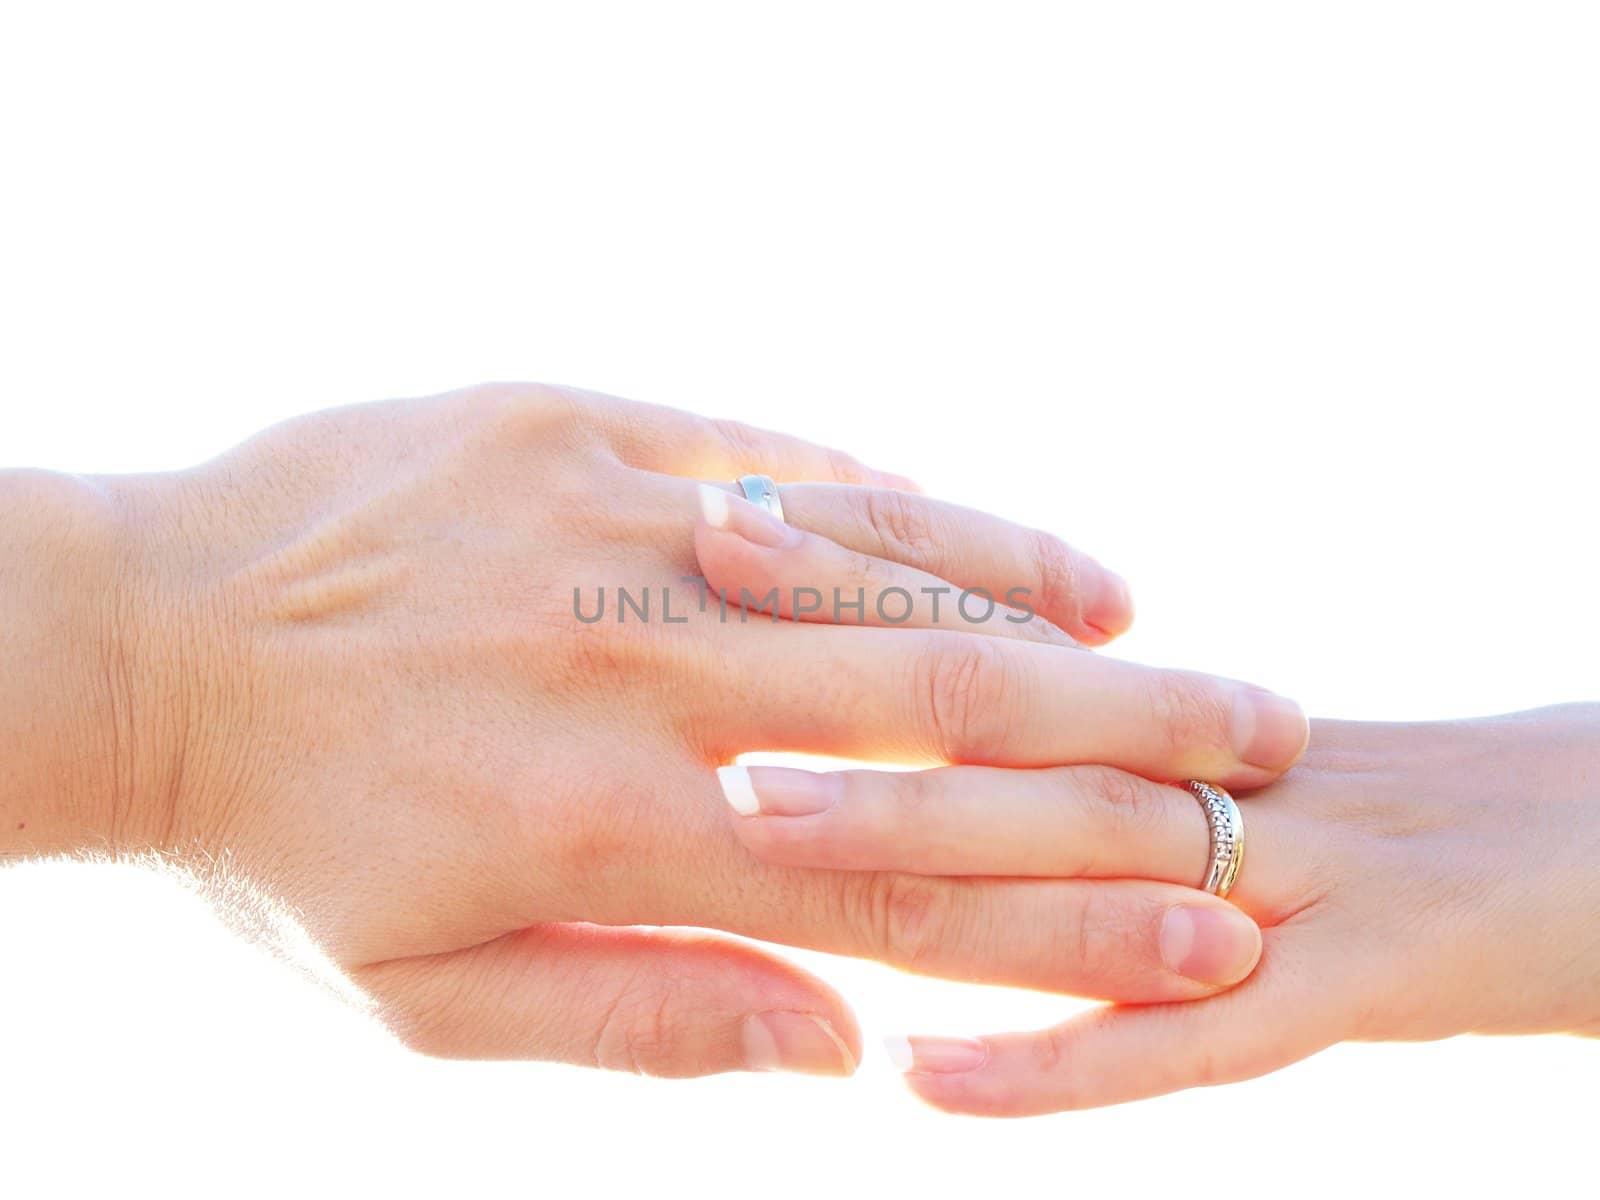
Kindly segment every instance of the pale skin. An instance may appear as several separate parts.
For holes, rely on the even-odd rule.
[[[796,750],[875,759],[1034,765],[1098,758],[1144,772],[1264,783],[1301,755],[1307,726],[1295,704],[1233,681],[1114,662],[1089,653],[1132,620],[1122,581],[1058,540],[917,495],[905,481],[789,437],[565,389],[509,385],[316,414],[271,430],[216,461],[175,475],[92,479],[14,472],[0,481],[0,658],[8,668],[0,689],[0,853],[150,852],[224,871],[283,901],[407,1044],[436,1055],[552,1059],[679,1076],[748,1068],[850,1073],[861,1056],[857,1025],[836,992],[770,954],[722,937],[639,926],[695,927],[873,958],[925,972],[1143,1001],[1207,996],[1245,976],[1259,951],[1259,931],[1231,905],[1167,881],[942,880],[904,872],[837,872],[759,863],[730,828],[714,769],[749,750]],[[761,619],[728,623],[691,609],[699,480],[724,481],[758,469],[785,481],[790,516],[858,568],[913,570],[958,584],[1032,587],[1042,621],[956,629],[860,628]],[[678,586],[681,623],[578,620],[573,590]],[[1160,929],[1176,909],[1208,929],[1207,951],[1165,961]]]
[[[906,481],[787,437],[566,389],[504,385],[303,417],[203,467],[169,476],[86,479],[31,473],[0,474],[0,747],[0,855],[152,850],[182,862],[213,862],[285,903],[409,1045],[440,1056],[553,1059],[678,1076],[754,1068],[849,1074],[862,1052],[854,1018],[830,987],[765,952],[720,936],[640,927],[685,926],[870,957],[926,973],[1080,993],[1117,1003],[1046,1034],[902,1041],[916,1092],[948,1109],[1010,1115],[1100,1104],[1267,1071],[1339,1039],[1594,1028],[1600,1017],[1600,948],[1595,933],[1597,710],[1577,707],[1469,725],[1318,725],[1303,765],[1308,725],[1293,702],[1226,679],[1135,666],[1092,653],[1133,618],[1122,581],[1054,538],[919,495]],[[696,568],[719,589],[780,590],[780,621],[675,606],[684,623],[579,621],[572,591],[678,587]],[[1159,781],[1208,778],[1240,793],[1251,841],[1234,904],[1198,892],[1206,830],[1192,797]],[[874,595],[942,586],[1026,591],[1035,620],[951,623],[918,606],[905,622],[878,619]],[[933,766],[913,774],[725,769],[750,750],[794,750]],[[787,602],[788,586],[862,588],[870,627],[844,626]],[[787,527],[730,494],[725,481],[755,470],[780,479]]]
[[[950,1112],[1015,1116],[1093,1107],[1265,1074],[1343,1040],[1429,1040],[1459,1034],[1600,1033],[1600,704],[1576,704],[1481,720],[1404,724],[1314,721],[1308,754],[1287,776],[1239,798],[1247,834],[1245,864],[1231,898],[1264,929],[1260,964],[1245,981],[1214,996],[1175,1002],[1111,1005],[1047,1030],[982,1037],[899,1036],[888,1047],[916,1094]],[[907,871],[954,877],[1200,880],[1209,850],[1206,819],[1188,791],[1132,772],[1091,765],[1024,770],[961,765],[908,773],[728,767],[721,771],[739,837],[762,862],[861,871]],[[736,544],[714,504],[698,535],[707,577],[732,590],[805,571],[778,558],[808,553],[805,545]],[[1178,953],[1194,952],[1191,931],[1178,922],[1162,930]],[[743,515],[751,527],[769,519],[754,510]]]

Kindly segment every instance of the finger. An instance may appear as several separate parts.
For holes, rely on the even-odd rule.
[[[1043,989],[1134,1002],[1190,999],[1235,984],[1252,970],[1260,951],[1260,929],[1233,905],[1187,887],[1138,880],[952,879],[891,873],[803,872],[784,879],[760,870],[713,873],[701,862],[702,877],[665,881],[638,880],[625,894],[595,895],[586,907],[589,919],[621,925],[644,919],[711,926],[745,936],[879,961],[908,971],[966,981]]]
[[[556,823],[543,839],[539,868],[521,876],[542,881],[529,903],[607,925],[651,924],[713,928],[748,937],[869,959],[925,975],[1142,1002],[1192,998],[1234,983],[1250,971],[1260,947],[1260,932],[1235,906],[1189,887],[1154,881],[935,877],[895,872],[819,870],[762,863],[735,837],[720,789],[710,769],[678,773],[647,746],[618,748],[618,768],[638,778],[638,786],[594,797],[577,821]]]
[[[587,394],[614,453],[627,465],[659,473],[699,479],[733,480],[744,474],[765,474],[779,481],[808,480],[915,491],[917,485],[905,476],[869,467],[847,453],[786,434],[727,419],[709,418],[673,408]]]
[[[968,594],[923,571],[851,550],[776,518],[761,508],[714,485],[701,484],[701,517],[694,530],[699,567],[711,588],[734,604],[808,622],[869,624],[905,628],[958,628],[992,635],[1071,646],[1079,643],[1044,618],[999,603],[990,593]]]
[[[823,773],[788,768],[727,766],[717,772],[725,794],[737,817],[733,828],[743,843],[763,861],[826,869],[905,871],[918,874],[1120,878],[1138,877],[1192,885],[1203,879],[1209,856],[1209,829],[1201,807],[1187,790],[1096,765],[1030,770],[978,767],[952,767],[910,772],[857,770]]]
[[[979,511],[900,491],[801,482],[784,484],[780,493],[788,522],[860,552],[915,568],[965,588],[982,588],[1002,599],[1015,595],[1009,603],[1035,611],[1088,645],[1100,645],[1129,629],[1134,616],[1130,590],[1119,576],[1054,536]]]
[[[1262,1075],[1311,1055],[1340,1039],[1340,998],[1330,989],[1314,988],[1307,971],[1275,958],[1254,977],[1232,991],[1193,1003],[1100,1009],[1044,1031],[973,1038],[889,1038],[888,1051],[914,1091],[927,1102],[946,1111],[989,1116],[1025,1116],[1121,1103],[1194,1087],[1236,1082]]]
[[[1059,647],[959,632],[832,627],[757,619],[745,627],[725,631],[689,669],[706,672],[695,733],[728,759],[753,750],[788,751],[872,760],[1026,767],[1102,763],[1156,780],[1205,779],[1234,789],[1268,783],[1301,756],[1310,732],[1299,705],[1257,687],[1191,672],[1162,670]]]
[[[377,998],[383,1016],[410,1047],[439,1057],[549,1060],[676,1078],[742,1070],[777,1070],[848,1076],[860,1058],[859,1030],[844,1001],[819,980],[752,947],[707,935],[574,925],[545,925],[511,934],[486,944],[442,955],[385,962],[357,971],[357,981]]]
[[[1111,768],[1087,766],[1025,770],[978,767],[951,767],[909,772],[854,770],[822,773],[790,768],[726,766],[717,771],[739,840],[764,862],[821,869],[894,871],[932,875],[1151,879],[1199,887],[1210,862],[1210,832],[1203,808],[1187,789],[1153,782]],[[1248,863],[1229,899],[1258,920],[1274,920],[1302,899],[1306,857],[1275,805],[1245,805]]]

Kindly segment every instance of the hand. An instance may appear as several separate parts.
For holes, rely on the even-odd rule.
[[[1265,1074],[1341,1040],[1431,1039],[1462,1033],[1600,1033],[1600,707],[1588,704],[1478,721],[1399,725],[1317,721],[1306,760],[1278,782],[1239,801],[1247,833],[1243,869],[1231,898],[1265,927],[1260,966],[1236,989],[1192,1002],[1104,1008],[1042,1032],[967,1038],[910,1038],[900,1047],[913,1090],[940,1109],[993,1115],[1022,1115],[1102,1105]],[[766,862],[817,867],[1012,876],[1071,874],[1194,882],[1206,866],[1208,827],[1188,792],[1099,768],[1014,771],[958,767],[917,774],[854,772],[825,775],[757,767],[735,783],[760,798],[760,813],[735,821],[742,840]],[[1174,955],[1191,952],[1195,930],[1167,929]]]
[[[1304,743],[1304,719],[1293,705],[1237,683],[1116,663],[1074,647],[1118,633],[1132,616],[1121,581],[1055,540],[925,498],[839,454],[758,430],[562,389],[508,386],[318,414],[272,430],[218,461],[180,475],[49,484],[74,499],[8,531],[3,561],[38,560],[18,609],[39,626],[55,595],[100,597],[97,607],[6,657],[77,663],[70,694],[59,679],[0,692],[0,732],[16,728],[33,697],[80,696],[54,714],[80,734],[44,740],[0,794],[6,853],[151,849],[282,901],[411,1045],[442,1055],[551,1058],[679,1075],[758,1066],[846,1073],[858,1057],[851,1014],[825,985],[757,949],[715,937],[636,926],[703,926],[964,977],[1146,1000],[1206,995],[1226,980],[1186,976],[1161,961],[1153,934],[1169,907],[1233,911],[1171,884],[930,880],[894,872],[841,873],[758,865],[729,832],[712,768],[749,749],[1025,765],[1103,757],[1129,769],[1262,782],[1289,764]],[[782,497],[826,588],[867,577],[1033,590],[1040,621],[961,628],[856,628],[739,618],[694,606],[695,539],[734,554],[758,509],[698,483],[758,470],[789,480]],[[652,620],[618,620],[618,589],[653,598]],[[1116,911],[1120,935],[1085,939],[1086,919]],[[63,558],[60,513],[68,507],[86,530]],[[604,620],[588,621],[602,587],[610,604]]]

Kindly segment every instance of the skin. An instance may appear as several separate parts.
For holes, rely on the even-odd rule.
[[[1261,949],[1258,928],[1234,906],[1168,879],[980,879],[763,862],[740,841],[720,797],[716,770],[747,750],[793,750],[900,762],[1022,768],[1096,762],[1158,778],[1203,777],[1246,787],[1275,780],[1304,750],[1306,719],[1291,702],[1236,682],[1121,663],[1089,653],[1132,620],[1126,586],[1057,539],[919,496],[906,481],[789,437],[563,388],[503,385],[312,415],[273,429],[212,463],[173,475],[92,479],[23,472],[0,475],[0,748],[0,855],[152,852],[285,905],[411,1047],[443,1056],[553,1059],[675,1076],[751,1068],[850,1073],[861,1054],[855,1020],[831,988],[763,951],[694,927],[878,959],[919,971],[1149,1003],[1210,997],[1247,975]],[[912,622],[859,628],[695,609],[688,573],[760,583],[759,509],[701,484],[755,471],[778,477],[796,540],[765,548],[820,585],[1027,588],[1037,622]],[[679,623],[578,619],[573,595],[672,587]],[[1196,932],[1174,957],[1171,921]]]
[[[1571,705],[1483,720],[1404,724],[1316,721],[1305,760],[1275,783],[1238,797],[1247,836],[1243,869],[1231,898],[1264,929],[1260,965],[1236,988],[1189,1001],[1110,1005],[1048,1030],[973,1038],[915,1037],[890,1040],[913,1092],[942,1110],[985,1115],[1018,1116],[1108,1105],[1195,1086],[1236,1081],[1275,1070],[1339,1041],[1432,1039],[1462,1034],[1600,1033],[1600,705]],[[771,864],[966,877],[1198,880],[1206,868],[1209,832],[1199,804],[1183,788],[1115,768],[1082,765],[1026,770],[963,765],[902,774],[862,770],[825,774],[769,767],[723,769],[735,831],[756,858]],[[791,569],[769,560],[796,547],[727,554],[702,531],[702,557],[722,556],[707,572],[731,587],[758,556],[762,577]],[[1163,928],[1164,947],[1178,957],[1206,952],[1182,920]]]

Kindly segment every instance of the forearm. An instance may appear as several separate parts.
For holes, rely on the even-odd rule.
[[[114,844],[120,824],[126,825],[130,774],[139,768],[132,748],[124,663],[114,631],[126,604],[118,566],[122,551],[117,510],[110,496],[91,480],[37,471],[0,471],[0,859],[92,849]]]

